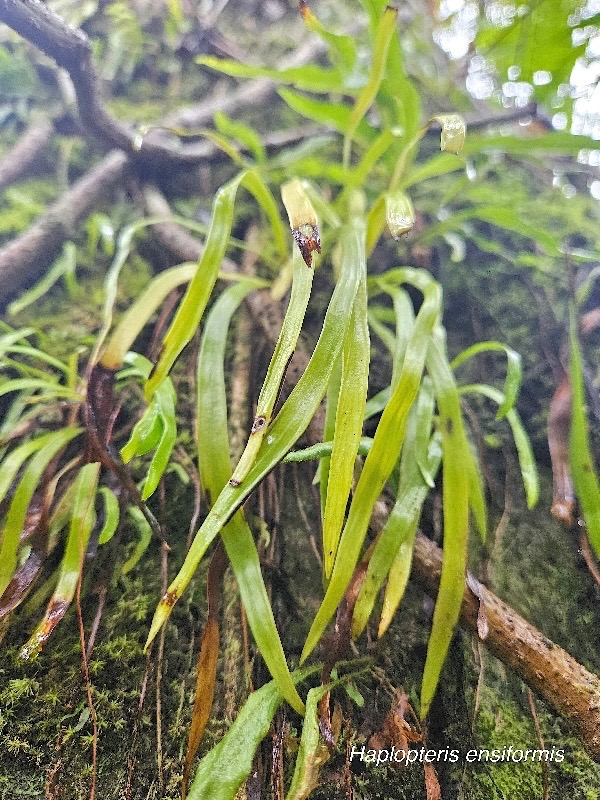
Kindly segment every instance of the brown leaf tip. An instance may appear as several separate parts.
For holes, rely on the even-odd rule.
[[[312,267],[312,253],[315,251],[321,254],[321,247],[319,230],[317,225],[306,223],[292,230],[293,237],[300,250],[304,260],[308,267]]]

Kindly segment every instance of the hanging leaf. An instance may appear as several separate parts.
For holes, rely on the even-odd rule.
[[[469,444],[465,434],[460,405],[460,398],[439,335],[430,342],[427,361],[428,370],[433,383],[440,416],[440,430],[442,437],[443,467],[443,520],[444,530],[443,559],[439,591],[437,596],[422,683],[420,716],[422,720],[426,717],[438,684],[439,678],[459,616],[463,596],[466,570],[468,535],[469,489],[468,473],[464,469],[464,454],[469,451]]]
[[[365,236],[364,226],[360,226],[360,266],[362,276],[353,306],[349,324],[342,349],[340,382],[335,404],[335,415],[332,450],[326,476],[327,486],[323,520],[323,539],[324,569],[326,580],[331,575],[352,484],[354,465],[361,437],[368,384],[370,353],[370,344],[367,315]]]
[[[532,508],[536,505],[539,498],[539,480],[534,457],[529,439],[515,408],[511,408],[506,415],[506,420],[509,422],[517,451],[520,468],[525,490],[528,508]],[[484,384],[459,386],[460,393],[478,393],[491,399],[500,406],[505,405],[505,397],[498,389]]]
[[[461,352],[450,364],[454,371],[462,364],[477,354],[484,352],[504,352],[507,358],[507,372],[503,390],[504,400],[497,413],[496,419],[503,419],[511,408],[515,407],[522,380],[522,360],[520,354],[508,346],[496,341],[480,342]]]
[[[96,519],[95,508],[96,493],[100,467],[99,461],[84,465],[79,472],[74,489],[72,513],[68,537],[56,587],[48,606],[44,617],[26,644],[21,650],[20,656],[25,659],[31,658],[38,653],[58,623],[64,616],[76,592],[77,584],[80,579],[90,535]]]
[[[373,60],[367,85],[362,89],[354,105],[345,134],[343,150],[343,162],[345,166],[349,166],[350,150],[354,136],[359,124],[374,101],[386,72],[387,56],[391,40],[396,29],[397,9],[390,6],[386,6],[379,23],[373,43]]]
[[[238,188],[242,184],[255,196],[267,215],[271,224],[278,250],[285,255],[287,251],[286,237],[273,197],[258,174],[249,170],[241,173],[218,190],[213,205],[213,214],[204,249],[195,274],[191,281],[168,330],[164,337],[159,358],[146,384],[145,393],[149,401],[157,388],[167,376],[175,361],[183,349],[189,342],[197,329],[215,284],[223,257],[227,248],[233,222],[234,203]]]
[[[232,315],[253,286],[250,281],[232,287],[222,294],[209,315],[201,345],[198,361],[197,392],[197,415],[200,422],[198,432],[198,454],[202,481],[211,499],[218,498],[225,487],[230,487],[231,468],[229,460],[229,449],[224,368],[226,339]],[[304,706],[291,681],[285,655],[277,630],[271,606],[262,576],[259,558],[250,529],[242,511],[237,511],[221,530],[222,540],[235,576],[251,630],[266,665],[284,697],[297,712],[303,713]],[[303,270],[308,270],[302,262]]]
[[[583,376],[583,368],[577,329],[577,319],[575,311],[571,307],[569,332],[570,344],[570,374],[572,390],[570,454],[571,469],[576,491],[582,510],[590,542],[596,554],[600,559],[600,487],[591,452],[585,403],[585,388]]]
[[[312,261],[312,248],[293,250],[293,278],[290,299],[279,336],[260,392],[249,440],[230,480],[231,485],[236,486],[241,484],[255,460],[264,438],[268,430],[289,362],[295,350],[302,326],[312,287],[313,272],[310,268]],[[308,227],[319,243],[316,215],[306,195],[301,189],[298,181],[292,181],[281,189],[291,225],[295,232]],[[320,252],[320,244],[314,245]]]
[[[367,457],[355,491],[348,516],[338,548],[338,553],[325,597],[314,619],[303,649],[301,660],[305,660],[316,645],[337,608],[353,575],[367,530],[373,507],[394,467],[404,440],[408,414],[419,389],[427,351],[432,331],[440,315],[441,291],[439,285],[428,275],[415,269],[406,268],[387,272],[381,279],[391,283],[409,282],[423,293],[424,298],[412,332],[397,385],[380,419],[371,449]]]
[[[0,597],[8,585],[16,568],[21,532],[24,526],[29,506],[34,494],[38,488],[45,472],[52,459],[71,441],[81,433],[81,428],[67,427],[38,438],[35,447],[30,448],[32,455],[13,495],[0,537]],[[20,450],[19,455],[12,463],[11,470],[13,469],[17,460],[25,457],[26,450]]]
[[[340,274],[326,313],[321,334],[308,365],[275,419],[253,466],[241,486],[233,487],[227,483],[219,495],[192,543],[183,565],[156,609],[147,641],[148,646],[168,617],[174,604],[184,591],[209,545],[254,488],[287,453],[306,429],[324,395],[348,325],[347,309],[353,304],[361,275],[359,238],[353,228],[346,228],[342,234],[343,247]]]
[[[420,466],[421,462],[425,465],[428,475],[435,475],[441,459],[441,451],[439,439],[430,442],[434,400],[432,387],[428,380],[423,387],[409,417],[405,442],[400,463],[400,478],[396,502],[378,539],[368,564],[367,572],[354,609],[352,624],[352,637],[357,638],[363,630],[373,609],[377,595],[401,547],[405,544],[411,547],[419,520],[422,506],[430,487],[424,478]]]

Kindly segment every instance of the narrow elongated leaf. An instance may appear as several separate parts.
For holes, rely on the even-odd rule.
[[[236,140],[251,153],[259,164],[264,163],[266,159],[266,152],[263,144],[260,138],[253,128],[238,120],[233,120],[221,112],[217,112],[214,117],[215,125],[219,132]]]
[[[91,360],[95,361],[103,346],[112,324],[118,289],[118,282],[121,271],[129,256],[135,235],[139,231],[157,222],[156,218],[147,218],[135,222],[127,226],[118,234],[116,251],[105,280],[105,298],[103,312],[103,323],[102,328],[97,338],[94,353]],[[128,347],[125,347],[115,365],[108,362],[103,364],[110,369],[117,369]],[[126,318],[132,323],[132,315],[127,313]],[[118,338],[112,340],[118,349]],[[145,324],[147,317],[142,315]],[[146,309],[138,308],[142,312]],[[164,221],[160,217],[158,221]]]
[[[68,376],[68,366],[58,359],[47,353],[34,347],[23,345],[19,345],[15,344],[7,348],[5,352],[10,352],[11,354],[24,356],[30,361],[40,360],[48,364],[64,374]]]
[[[69,442],[81,433],[81,428],[67,427],[48,434],[44,444],[31,458],[16,489],[7,514],[0,539],[0,597],[10,581],[16,567],[20,536],[31,500],[50,462],[60,451]]]
[[[126,354],[130,349],[141,330],[148,322],[165,298],[174,288],[190,281],[197,270],[197,264],[185,264],[164,271],[153,279],[144,291],[123,316],[113,333],[102,355],[100,362],[109,369],[119,369],[122,365]]]
[[[6,355],[0,362],[0,369],[13,370],[23,377],[38,378],[47,381],[56,380],[56,376],[48,374],[48,371],[34,365],[29,358],[20,360]],[[16,355],[13,350],[12,355]],[[35,359],[35,350],[34,357]]]
[[[184,765],[182,784],[182,799],[186,799],[190,769],[197,752],[212,711],[216,681],[217,663],[219,652],[219,628],[218,615],[211,615],[209,611],[203,630],[197,668],[194,708],[189,731],[188,743]]]
[[[515,406],[522,380],[522,360],[520,354],[508,346],[496,341],[480,342],[466,349],[453,359],[451,366],[453,370],[475,355],[484,352],[502,352],[506,354],[507,360],[507,372],[503,390],[504,400],[497,413],[496,419],[501,419],[505,417],[510,409]]]
[[[340,352],[333,366],[329,383],[327,389],[325,415],[323,434],[324,440],[330,441],[333,449],[333,441],[335,429],[335,423],[342,371],[342,353]],[[320,494],[321,514],[321,520],[323,519],[325,510],[329,477],[330,460],[331,452],[330,450],[319,463],[318,472]]]
[[[500,151],[511,155],[529,158],[536,153],[542,154],[553,153],[577,157],[582,149],[596,150],[598,146],[597,139],[579,135],[575,136],[570,133],[552,131],[540,136],[488,135],[470,134],[465,142],[464,154],[472,154],[493,151]]]
[[[405,527],[401,542],[388,573],[388,578],[383,600],[381,616],[378,628],[378,637],[381,638],[387,630],[404,596],[410,575],[412,565],[414,546],[418,525],[418,521],[413,518],[412,522]]]
[[[62,252],[51,267],[44,275],[42,279],[12,302],[7,309],[9,316],[16,315],[48,293],[51,287],[63,276],[68,293],[71,297],[74,286],[77,250],[74,242],[68,241],[63,246]]]
[[[430,343],[427,362],[428,370],[433,383],[440,416],[443,457],[443,518],[444,528],[443,559],[439,590],[434,613],[422,683],[420,716],[423,720],[426,716],[438,685],[439,678],[459,615],[463,596],[466,570],[468,537],[469,485],[468,476],[464,468],[465,453],[470,452],[470,446],[465,434],[458,391],[441,342],[437,336]]]
[[[237,191],[244,174],[242,172],[217,191],[213,205],[213,214],[203,253],[198,264],[198,268],[180,304],[174,319],[163,339],[160,356],[146,384],[146,398],[150,400],[158,386],[167,376],[176,359],[195,333],[215,284],[220,266],[226,250],[233,222],[234,202]]]
[[[420,239],[424,244],[431,241],[449,231],[460,229],[463,222],[469,219],[479,219],[531,239],[535,241],[547,254],[558,257],[561,253],[557,239],[554,235],[523,220],[521,216],[515,209],[504,206],[490,206],[486,205],[464,210],[453,214],[445,220],[430,226]]]
[[[286,370],[297,344],[310,296],[314,271],[306,264],[302,252],[297,248],[293,250],[293,279],[290,299],[279,336],[260,392],[249,440],[231,479],[232,485],[240,485],[255,460],[272,419],[273,412],[285,375]]]
[[[278,214],[276,204],[271,194],[258,174],[250,170],[241,173],[222,187],[217,192],[213,205],[213,213],[203,252],[196,271],[181,302],[174,319],[164,337],[160,356],[146,384],[145,393],[148,401],[160,383],[165,379],[178,356],[194,335],[206,307],[216,281],[221,263],[228,245],[233,222],[234,202],[239,185],[243,184],[255,197],[265,211],[271,224],[278,249],[285,254],[287,247],[286,234]]]
[[[379,20],[387,3],[387,0],[360,0],[361,4],[368,15],[370,22],[371,34],[374,35],[376,31]]]
[[[411,570],[414,544],[418,526],[418,519],[416,515],[406,527],[388,574],[388,578],[383,600],[381,616],[378,631],[378,637],[383,636],[390,624],[404,595]],[[431,472],[435,475],[435,469],[440,460],[441,450],[439,438],[435,437],[431,441],[429,453],[430,459],[429,465]],[[395,506],[391,513],[395,513]]]
[[[423,387],[409,417],[405,442],[403,447],[400,468],[400,479],[396,502],[382,531],[369,561],[366,574],[355,605],[352,623],[352,635],[355,639],[363,631],[374,606],[375,600],[401,546],[410,543],[416,529],[424,500],[430,488],[421,471],[420,465],[424,463],[428,475],[435,475],[441,459],[441,449],[437,440],[430,446],[434,398],[430,382],[424,383]]]
[[[252,468],[241,487],[225,485],[193,541],[182,567],[156,609],[147,642],[147,647],[169,615],[174,604],[184,591],[208,546],[254,488],[286,454],[306,429],[325,393],[334,364],[339,354],[349,321],[347,309],[352,306],[361,277],[360,262],[360,240],[353,228],[346,228],[341,236],[343,245],[340,274],[326,313],[321,334],[306,369],[275,419]]]
[[[251,694],[240,711],[229,731],[204,757],[201,761],[188,794],[188,800],[233,800],[240,787],[250,774],[256,749],[268,732],[277,709],[284,699],[275,682],[272,681]],[[301,682],[318,669],[314,668],[294,671],[291,676],[294,684]]]
[[[134,569],[146,551],[152,539],[152,529],[148,521],[140,509],[134,506],[129,506],[128,512],[134,523],[134,527],[138,532],[140,537],[131,555],[121,568],[121,573],[125,575]]]
[[[63,398],[67,400],[72,400],[81,401],[81,395],[69,388],[60,384],[49,377],[47,380],[34,378],[19,378],[6,381],[0,385],[0,396],[13,392],[26,391],[32,393],[42,390],[44,397]],[[42,395],[32,397],[32,401],[41,399]]]
[[[121,449],[120,453],[123,460],[126,465],[135,455],[144,455],[156,447],[160,439],[163,430],[163,426],[158,403],[153,396],[152,401],[142,416],[135,425],[128,441]]]
[[[460,158],[452,153],[441,153],[427,160],[424,164],[415,165],[405,176],[399,184],[399,188],[406,189],[411,186],[420,184],[426,180],[459,170],[464,170],[465,165],[464,158]]]
[[[377,199],[369,211],[367,219],[367,255],[370,255],[378,242],[384,230],[386,222],[386,211],[385,194],[381,194]]]
[[[376,164],[391,146],[396,138],[392,131],[386,129],[375,138],[357,165],[351,171],[347,181],[348,186],[358,189],[365,186],[367,182],[369,174]]]
[[[482,541],[485,542],[487,535],[487,505],[481,467],[479,461],[477,453],[475,449],[467,439],[468,446],[463,455],[463,467],[467,475],[469,488],[468,493],[469,508],[471,512]]]
[[[331,685],[322,685],[309,690],[307,695],[306,710],[294,772],[286,800],[306,800],[317,786],[320,767],[331,757],[328,748],[321,740],[318,715],[318,704],[325,694],[331,690]]]
[[[201,345],[198,364],[198,394],[197,413],[199,422],[198,439],[198,450],[202,481],[211,498],[217,498],[231,477],[227,423],[224,368],[226,338],[231,318],[239,304],[252,288],[252,284],[241,283],[226,291],[218,300],[209,316]],[[259,558],[251,532],[241,509],[231,519],[220,531],[238,586],[249,624],[265,663],[283,696],[298,713],[303,713],[304,707],[291,679],[261,571]]]
[[[69,534],[54,593],[48,605],[45,616],[21,651],[21,657],[29,658],[38,652],[60,620],[65,614],[74,596],[83,565],[90,534],[95,521],[95,504],[97,484],[100,470],[100,462],[93,462],[82,467],[77,478],[73,499],[73,506]]]
[[[353,108],[345,135],[343,153],[343,161],[345,166],[349,166],[350,150],[357,127],[374,101],[385,74],[389,46],[396,27],[397,9],[387,6],[382,15],[378,26],[373,45],[373,61],[367,85],[361,91]]]
[[[197,63],[233,77],[244,78],[267,78],[278,83],[290,84],[297,88],[314,92],[332,92],[347,91],[342,80],[340,72],[336,69],[327,69],[314,64],[307,64],[300,67],[292,67],[282,70],[246,65],[236,61],[206,56],[196,58]]]
[[[102,545],[111,540],[118,527],[120,516],[119,502],[115,494],[108,487],[102,486],[98,492],[102,497],[104,501],[104,523],[98,538],[98,544]]]
[[[129,440],[120,451],[122,459],[126,464],[136,455],[143,455],[156,448],[147,472],[141,494],[143,501],[151,496],[157,488],[162,476],[169,465],[170,456],[176,440],[176,395],[172,380],[167,377],[158,387],[151,399],[148,408],[135,426]],[[134,373],[147,380],[152,368],[151,362],[140,354],[129,353],[125,360],[133,365]]]
[[[170,457],[177,437],[176,420],[176,393],[171,379],[167,378],[156,390],[152,400],[157,405],[161,422],[161,430],[156,449],[151,461],[141,494],[142,500],[147,500],[155,491],[169,463]]]
[[[337,608],[350,581],[360,555],[373,507],[393,469],[403,442],[408,414],[419,389],[429,340],[440,314],[441,300],[441,288],[431,277],[417,270],[406,268],[389,272],[384,277],[387,281],[408,282],[423,292],[424,299],[416,319],[406,352],[401,374],[394,392],[383,412],[376,431],[372,447],[367,457],[355,491],[349,513],[338,548],[338,553],[329,585],[324,599],[313,622],[302,652],[302,660],[306,659],[317,643]]]
[[[361,225],[361,268],[363,275],[356,296],[342,351],[342,362],[341,379],[337,401],[333,445],[328,472],[327,492],[323,523],[323,545],[325,578],[330,578],[335,558],[353,478],[354,465],[361,437],[368,382],[370,347],[367,314],[365,232]]]
[[[36,330],[33,328],[26,328],[14,330],[7,325],[5,326],[9,330],[0,337],[0,357],[2,357],[12,345],[28,337],[36,334]]]
[[[10,453],[2,462],[0,466],[0,502],[4,499],[14,480],[18,472],[26,460],[34,453],[55,440],[54,432],[51,432],[25,442],[10,452]]]
[[[319,19],[315,16],[305,3],[300,3],[300,10],[307,28],[318,35],[329,46],[329,55],[333,63],[340,67],[341,76],[347,79],[351,74],[355,65],[357,53],[355,40],[350,36],[333,33],[323,26]]]
[[[600,559],[600,486],[595,468],[590,445],[587,419],[585,407],[585,390],[581,352],[578,337],[576,316],[575,311],[571,308],[569,333],[570,339],[570,374],[572,390],[571,429],[569,455],[574,484],[582,510],[590,542],[596,554]]]
[[[539,480],[535,461],[529,438],[514,406],[506,415],[506,420],[509,422],[517,451],[520,468],[525,490],[528,508],[532,508],[536,505],[539,498]],[[485,384],[465,385],[459,387],[459,393],[478,393],[491,399],[501,407],[505,402],[505,398],[501,391]]]
[[[317,100],[287,89],[280,89],[278,93],[289,107],[305,117],[314,121],[332,128],[340,133],[345,134],[349,127],[352,111],[347,105],[329,101]],[[354,132],[354,138],[364,141],[369,137],[370,132],[368,124],[364,121],[357,126]]]

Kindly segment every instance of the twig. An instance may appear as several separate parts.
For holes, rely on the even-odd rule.
[[[97,750],[98,730],[97,717],[93,700],[86,647],[85,633],[82,613],[81,600],[82,569],[80,569],[77,582],[76,593],[76,608],[78,621],[81,651],[82,657],[82,666],[86,688],[88,706],[92,723],[92,776],[89,796],[89,800],[95,800],[95,796],[97,775]],[[81,556],[81,563],[83,566],[83,553]]]
[[[535,701],[532,691],[528,687],[527,692],[529,706],[533,721],[537,739],[541,750],[545,750],[545,744],[536,708]],[[543,794],[543,800],[549,800],[549,788],[548,763],[544,758],[541,762]]]
[[[90,214],[92,210],[110,195],[123,179],[128,159],[123,152],[114,151],[79,180],[26,231],[0,250],[0,302],[5,301],[25,285],[29,284],[60,251],[64,242],[74,235],[76,224]]]
[[[581,529],[579,539],[580,550],[589,571],[592,576],[598,585],[600,587],[600,569],[590,546],[588,535],[585,526],[582,526]]]
[[[177,136],[165,135],[166,131],[156,128],[152,136],[142,136],[133,126],[125,125],[108,113],[103,103],[98,79],[92,57],[92,47],[88,37],[83,31],[68,24],[41,0],[0,0],[0,20],[33,44],[68,72],[75,90],[79,114],[83,124],[97,139],[109,146],[118,148],[135,160],[162,166],[173,164],[188,164],[206,157],[204,144],[182,144]],[[248,102],[257,102],[273,89],[273,81],[261,80],[244,87],[239,95],[222,102],[224,98],[218,100],[219,110],[225,110],[232,105],[238,105],[250,95]],[[304,47],[296,58],[313,58],[325,45],[316,39]],[[208,116],[207,110],[196,111],[194,125],[204,124],[217,109],[213,108]],[[182,125],[182,114],[177,114],[166,123],[167,127]]]
[[[136,756],[137,742],[141,725],[141,720],[151,668],[151,652],[150,650],[146,658],[146,663],[141,687],[136,716],[131,737],[131,744],[127,764],[127,781],[124,796],[124,800],[131,800],[133,788],[133,780],[136,763]]]
[[[32,125],[24,132],[15,145],[0,161],[0,190],[19,180],[39,158],[40,154],[51,139],[54,129],[51,121],[43,121]]]
[[[159,639],[159,643],[156,666],[156,684],[155,688],[156,694],[156,752],[158,776],[159,796],[162,796],[164,787],[164,771],[163,756],[162,733],[162,706],[161,689],[164,657],[164,653],[166,630],[166,626],[163,626]],[[168,580],[167,562],[168,556],[168,550],[164,543],[161,546],[161,589],[163,593],[166,591]]]

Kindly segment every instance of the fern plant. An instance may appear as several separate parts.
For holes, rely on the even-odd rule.
[[[242,506],[257,486],[285,458],[318,460],[325,593],[304,643],[301,662],[308,660],[344,597],[362,558],[366,574],[353,608],[352,636],[361,635],[387,579],[378,634],[383,635],[400,603],[410,572],[412,549],[426,495],[442,481],[444,561],[423,676],[419,716],[426,720],[460,611],[468,556],[469,516],[485,538],[487,523],[486,499],[478,462],[461,409],[461,393],[478,392],[491,399],[512,427],[530,507],[537,501],[537,480],[532,454],[515,408],[521,376],[519,355],[499,342],[484,342],[450,361],[444,337],[442,287],[427,270],[381,263],[380,242],[410,232],[416,217],[408,190],[417,184],[463,168],[464,123],[456,114],[438,115],[422,123],[419,97],[404,68],[395,11],[379,0],[363,1],[369,20],[370,64],[365,72],[354,39],[328,31],[305,5],[302,12],[308,29],[328,44],[331,67],[307,66],[276,72],[203,57],[199,63],[238,77],[267,76],[284,84],[279,96],[300,116],[330,126],[339,135],[313,141],[283,157],[267,158],[250,128],[219,115],[213,140],[235,157],[239,171],[217,192],[200,262],[176,266],[155,278],[113,329],[112,318],[117,279],[137,230],[153,222],[147,219],[122,231],[107,282],[104,326],[90,361],[80,377],[76,363],[62,364],[26,343],[35,331],[6,331],[0,341],[4,378],[0,392],[14,397],[4,428],[0,501],[18,477],[17,490],[4,508],[1,548],[2,612],[11,611],[26,594],[19,577],[35,556],[39,565],[62,542],[63,558],[46,615],[24,649],[24,656],[39,650],[73,598],[93,530],[102,546],[110,541],[127,506],[143,529],[139,558],[157,525],[147,506],[172,460],[177,400],[170,370],[200,327],[203,332],[197,366],[198,470],[211,505],[177,574],[156,609],[146,644],[151,644],[214,541],[220,537],[236,577],[249,625],[274,682],[260,690],[267,698],[264,723],[245,739],[244,759],[230,758],[259,698],[252,696],[234,731],[204,758],[190,790],[190,797],[206,797],[206,782],[216,763],[222,764],[220,797],[232,799],[251,767],[252,753],[282,698],[306,718],[303,737],[313,742],[319,689],[303,700],[297,686],[307,672],[291,672],[276,627],[253,536]],[[289,305],[261,391],[247,446],[237,466],[230,464],[224,361],[228,326],[244,298],[255,289],[276,282],[279,290],[290,285]],[[240,189],[250,192],[266,219],[281,273],[254,280],[239,276],[215,299],[215,286],[231,237]],[[315,269],[328,270],[333,288],[310,361],[288,398],[275,414],[280,385],[303,326]],[[131,350],[139,334],[172,289],[188,285],[153,363]],[[464,361],[486,350],[505,355],[508,365],[504,387],[460,385],[455,373]],[[143,383],[146,405],[127,442],[115,442],[113,429],[120,387],[125,380]],[[388,385],[369,397],[369,365],[374,335],[389,351],[393,369]],[[326,413],[323,441],[317,448],[292,452],[325,397]],[[364,553],[372,509],[385,491],[394,503],[385,527]],[[417,164],[420,140],[431,126],[441,126],[441,153]],[[125,464],[151,457],[141,487],[135,485]],[[306,763],[300,757],[289,798],[304,796]],[[270,186],[281,184],[292,237]],[[48,431],[32,439],[30,420],[37,415]],[[379,417],[372,438],[362,437],[364,421]],[[508,226],[517,224],[508,211],[489,220]],[[330,92],[350,98],[350,103],[329,99]],[[252,155],[235,156],[239,143]],[[430,236],[448,232],[434,224]]]

